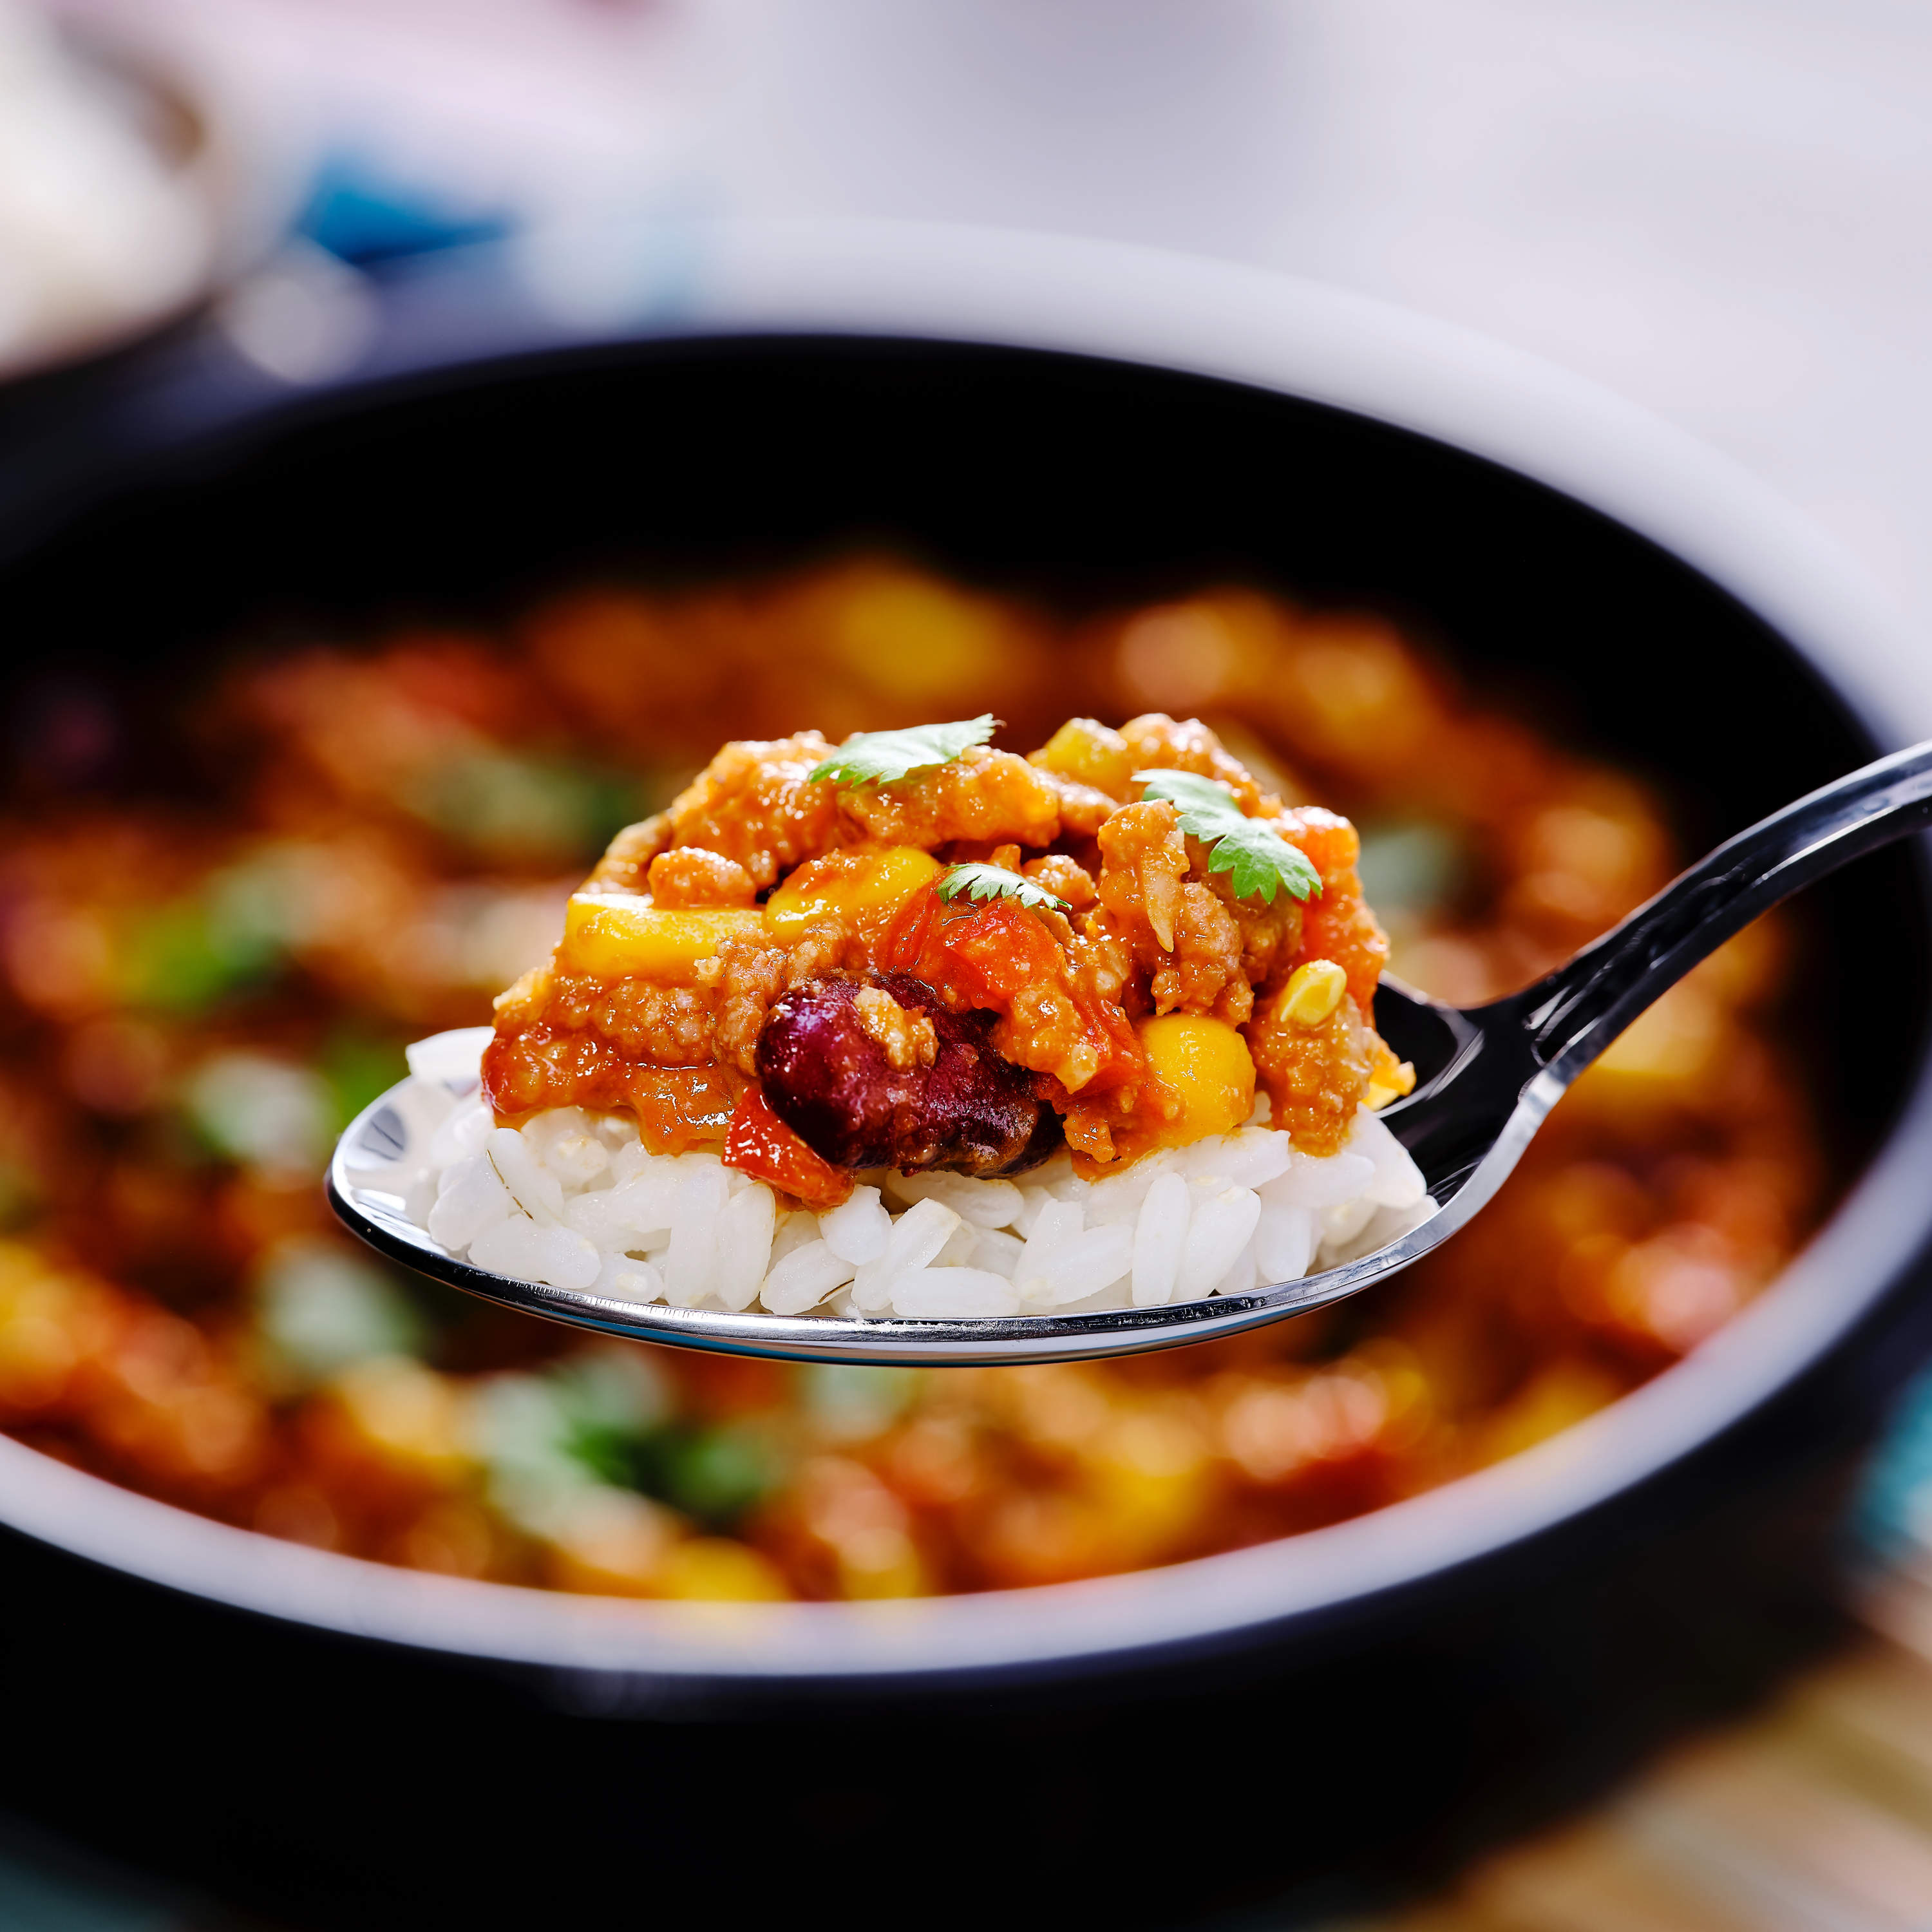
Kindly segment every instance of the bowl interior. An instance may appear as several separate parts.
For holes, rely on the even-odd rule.
[[[512,1894],[554,1906],[559,1885],[634,1900],[638,1875],[742,1866],[743,1810],[715,1802],[748,1759],[815,1796],[765,1821],[774,1839],[743,1883],[821,1862],[826,1819],[897,1816],[909,1779],[935,1816],[978,1815],[988,1778],[1022,1800],[998,1816],[1000,1887],[1116,1885],[1130,1922],[1190,1920],[1224,1896],[1244,1915],[1290,1876],[1354,1860],[1384,1883],[1402,1834],[1440,1851],[1496,1826],[1496,1786],[1535,1784],[1540,1808],[1567,1794],[1557,1749],[1637,1750],[1659,1719],[1657,1684],[1733,1665],[1765,1638],[1714,1618],[1718,1574],[1801,1567],[1825,1508],[1793,1512],[1768,1428],[1737,1442],[1660,1538],[1648,1521],[1600,1532],[1601,1562],[1556,1563],[1540,1541],[1502,1582],[1471,1588],[1478,1529],[1388,1519],[1402,1605],[1364,1604],[1358,1538],[1317,1570],[1313,1615],[1282,1609],[1281,1578],[1306,1547],[1241,1552],[1287,1561],[1260,1577],[1188,1565],[1082,1586],[934,1605],[990,1611],[1042,1684],[1084,1655],[1148,1660],[1149,1623],[1195,1637],[1278,1616],[1308,1648],[1300,1670],[1238,1654],[1221,1676],[1136,1698],[1107,1678],[1088,1709],[1041,1720],[1022,1682],[1002,1706],[936,1637],[896,1633],[927,1676],[967,1690],[943,1724],[880,1664],[881,1705],[808,1704],[761,1726],[696,1723],[718,1684],[754,1691],[758,1658],[680,1662],[652,1606],[551,1598],[352,1564],[182,1516],[46,1463],[38,1534],[122,1573],[63,1561],[22,1566],[12,1684],[24,1750],[7,1792],[306,1922],[388,1924],[403,1901],[475,1896],[490,1923]],[[186,408],[148,459],[106,464],[92,496],[28,547],[0,530],[0,584],[12,646],[0,664],[0,795],[47,802],[46,749],[76,682],[115,688],[129,718],[161,716],[186,684],[236,644],[498,614],[591,572],[693,580],[798,563],[862,542],[1076,613],[1235,578],[1308,601],[1385,610],[1542,728],[1654,782],[1696,850],[1872,754],[1870,733],[1802,654],[1694,570],[1576,501],[1420,436],[1253,388],[1068,356],[851,338],[658,342],[536,355],[265,407],[214,431]],[[1914,1081],[1931,1003],[1927,888],[1916,856],[1896,848],[1839,874],[1799,909],[1804,956],[1790,1018],[1844,1180],[1882,1140]],[[1285,1754],[1272,1823],[1130,1861],[1066,1858],[1067,1834],[1118,1802],[1123,1768],[1231,1761],[1267,1736],[1321,1738],[1319,1752]],[[782,1671],[839,1698],[874,1666],[880,1606],[806,1606]],[[562,1801],[476,1860],[460,1855],[536,1763],[578,1768]],[[927,1834],[873,1833],[874,1852],[903,1846],[907,1886],[931,1881]],[[1716,1505],[1780,1515],[1715,1534]],[[1544,1522],[1564,1488],[1522,1477]],[[147,776],[169,776],[170,740],[155,730]],[[181,1774],[153,1778],[155,1738]],[[206,1599],[276,1612],[232,1617]]]

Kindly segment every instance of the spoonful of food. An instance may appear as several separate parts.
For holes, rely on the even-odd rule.
[[[1298,838],[1319,860],[1319,838],[1244,778],[1134,772],[1145,796],[1124,803],[1053,771],[1054,741],[1032,764],[984,748],[992,721],[922,730],[968,738],[964,748],[895,732],[831,749],[811,736],[748,748],[788,776],[788,812],[845,814],[848,846],[799,866],[776,890],[749,865],[676,842],[680,813],[720,766],[660,820],[631,829],[572,905],[554,982],[533,976],[505,999],[532,1005],[539,1072],[572,1068],[576,1104],[505,1108],[504,1021],[418,1043],[408,1078],[363,1111],[341,1136],[328,1176],[331,1202],[349,1227],[385,1256],[464,1291],[550,1319],[640,1340],[768,1357],[898,1364],[1018,1363],[1139,1352],[1228,1334],[1333,1303],[1402,1269],[1457,1232],[1493,1197],[1568,1085],[1658,997],[1761,913],[1810,883],[1932,821],[1932,742],[1880,759],[1732,838],[1568,963],[1525,990],[1472,1009],[1451,1008],[1384,977],[1373,996],[1373,1026],[1414,1080],[1406,1098],[1372,1092],[1332,1152],[1306,1151],[1268,1098],[1301,1090],[1262,1082],[1234,1028],[1182,1012],[1110,1024],[1144,1070],[1233,1100],[1206,1125],[1115,1163],[1072,1159],[1067,1082],[1009,1064],[1016,1022],[1086,940],[1069,920],[1084,899],[1123,929],[1130,913],[1160,926],[1147,851],[1178,853],[1169,922],[1211,885],[1256,951],[1276,910],[1299,928],[1251,865],[1274,865],[1288,894],[1299,878],[1264,842]],[[583,1004],[615,984],[704,994],[754,980],[774,947],[823,944],[836,911],[848,963],[792,982],[760,1007],[752,1073],[705,1082],[721,1064],[628,1068],[621,1106],[590,1033],[560,1028],[557,984]],[[903,832],[935,774],[980,796],[1037,782],[1058,818],[1023,869],[1016,844],[949,870]],[[1246,1030],[1264,1063],[1259,1028],[1300,1025],[1290,1045],[1342,1039],[1340,968],[1318,958],[1277,986]],[[981,1006],[938,998],[932,961],[979,960]],[[644,1132],[674,1086],[687,1123],[714,1110],[706,1141]],[[1074,831],[1104,859],[1100,890],[1062,853]],[[1132,850],[1143,898],[1106,890],[1109,866]],[[866,767],[852,753],[890,739],[910,741]],[[1344,888],[1311,862],[1304,897]]]

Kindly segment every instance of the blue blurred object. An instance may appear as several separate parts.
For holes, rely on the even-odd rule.
[[[461,212],[430,192],[388,176],[351,154],[340,154],[327,158],[319,170],[295,231],[343,261],[360,268],[428,254],[448,248],[503,238],[515,225],[504,212]]]
[[[1893,1564],[1925,1551],[1932,1523],[1932,1370],[1913,1381],[1898,1402],[1883,1438],[1866,1472],[1856,1508],[1848,1525],[1856,1559]]]
[[[8,1932],[215,1932],[226,1920],[203,1900],[188,1898],[137,1876],[91,1852],[84,1852],[22,1822],[0,1813],[0,1926]]]

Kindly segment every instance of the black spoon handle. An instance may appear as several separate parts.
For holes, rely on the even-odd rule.
[[[1535,1060],[1567,1084],[1667,988],[1766,909],[1860,856],[1932,823],[1932,741],[1876,761],[1808,795],[1726,842],[1571,961],[1535,985],[1496,1004],[1522,1028]]]

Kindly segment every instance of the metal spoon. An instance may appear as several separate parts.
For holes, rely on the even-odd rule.
[[[1456,1010],[1386,979],[1377,997],[1376,1024],[1394,1049],[1418,1066],[1417,1089],[1381,1115],[1412,1153],[1437,1206],[1431,1216],[1384,1248],[1318,1274],[1275,1287],[1177,1305],[1052,1316],[970,1319],[793,1318],[626,1302],[497,1276],[448,1255],[403,1212],[406,1177],[422,1167],[404,1082],[363,1112],[340,1137],[328,1177],[331,1204],[348,1226],[384,1255],[449,1285],[529,1313],[616,1335],[728,1352],[860,1364],[964,1364],[1075,1359],[1150,1350],[1234,1333],[1336,1301],[1406,1267],[1462,1228],[1494,1196],[1565,1088],[1636,1016],[1716,948],[1774,903],[1867,853],[1932,822],[1932,742],[1880,760],[1804,797],[1724,844],[1570,962],[1527,989],[1475,1009]]]

